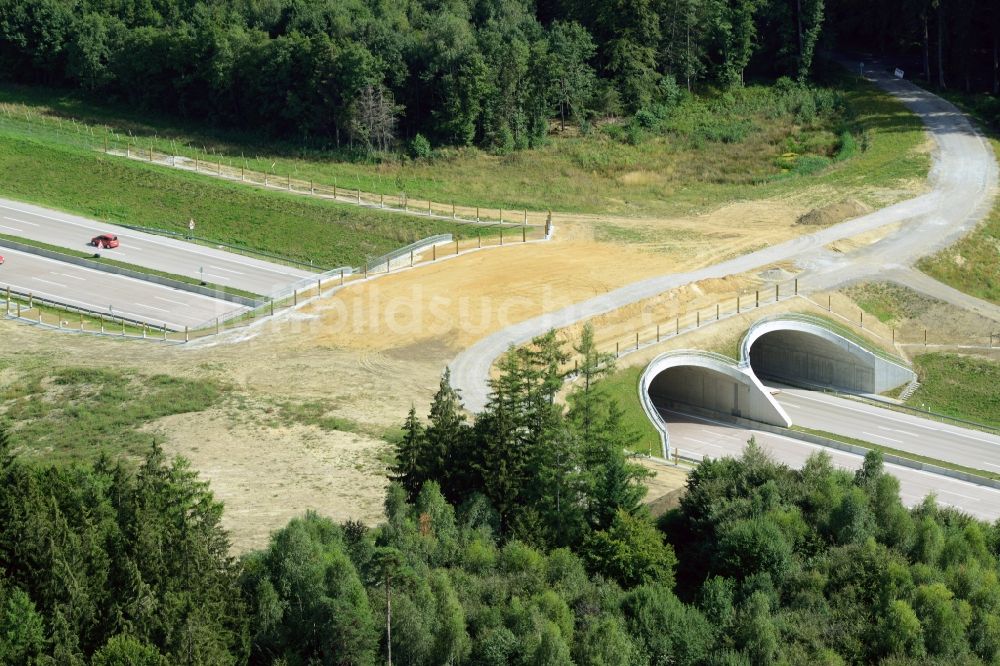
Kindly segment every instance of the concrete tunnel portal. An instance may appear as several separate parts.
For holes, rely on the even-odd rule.
[[[664,412],[675,411],[726,421],[754,421],[771,425],[789,427],[792,421],[760,378],[794,385],[862,393],[880,393],[915,379],[914,373],[900,361],[892,360],[887,354],[875,352],[831,330],[823,320],[805,315],[782,315],[759,320],[750,327],[741,344],[739,361],[714,353],[692,350],[668,352],[657,357],[647,366],[640,379],[639,394],[647,415],[661,433],[664,456],[668,455],[670,441]]]

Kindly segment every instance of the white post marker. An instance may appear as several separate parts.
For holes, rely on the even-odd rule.
[[[193,235],[195,228],[195,222],[193,218],[189,218],[188,227],[189,231],[189,235],[193,237]]]

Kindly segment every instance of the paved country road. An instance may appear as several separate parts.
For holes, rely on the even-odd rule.
[[[86,268],[36,255],[0,247],[6,262],[0,266],[0,291],[9,286],[13,289],[76,307],[144,322],[158,327],[164,325],[173,330],[182,330],[185,326],[194,327],[226,314],[245,311],[245,307],[227,301],[159,285],[146,281]]]
[[[452,382],[461,391],[467,408],[478,412],[486,403],[488,392],[487,379],[493,362],[512,345],[523,344],[552,328],[561,328],[699,280],[747,272],[775,262],[794,260],[807,271],[799,282],[801,290],[821,289],[910,264],[924,254],[943,248],[967,232],[990,210],[996,189],[997,167],[991,147],[952,104],[910,83],[873,71],[869,78],[905,103],[923,121],[936,146],[930,178],[931,192],[858,218],[774,246],[698,270],[650,278],[506,328],[483,339],[458,355],[451,364]],[[902,228],[869,248],[849,255],[837,255],[822,248],[826,244],[902,221]]]
[[[315,273],[301,268],[294,268],[180,240],[131,230],[126,228],[28,204],[0,199],[0,233],[21,237],[79,251],[92,251],[93,247],[87,245],[92,237],[102,233],[110,233],[118,236],[122,244],[117,249],[100,251],[102,256],[156,270],[203,280],[220,286],[236,288],[262,295],[268,295],[306,279],[315,277]],[[67,293],[66,297],[77,297],[76,293]]]
[[[819,451],[827,451],[836,467],[855,471],[862,465],[863,457],[854,454],[827,448],[776,434],[738,427],[673,411],[660,409],[670,430],[672,444],[680,450],[680,455],[698,460],[702,458],[738,457],[751,436],[775,459],[796,468],[801,467],[810,455]],[[912,507],[920,503],[928,494],[935,494],[938,504],[957,508],[978,518],[991,521],[1000,518],[1000,490],[902,466],[886,464],[885,470],[900,480],[900,496],[905,505]]]

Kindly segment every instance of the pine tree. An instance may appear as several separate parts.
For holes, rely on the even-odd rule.
[[[450,385],[450,369],[446,369],[441,378],[439,388],[433,399],[429,417],[430,423],[425,432],[421,466],[425,474],[423,478],[438,481],[446,497],[453,501],[462,498],[467,490],[464,486],[468,475],[463,467],[466,463],[465,454],[470,433],[466,422],[459,393]]]
[[[652,475],[639,465],[628,460],[625,451],[636,443],[638,435],[626,428],[622,420],[623,412],[614,401],[609,401],[606,407],[606,416],[600,424],[594,444],[591,448],[589,464],[593,477],[593,485],[589,505],[589,522],[594,529],[605,529],[610,525],[619,510],[633,515],[639,510],[641,502],[646,493],[646,488],[640,481]]]
[[[397,447],[397,458],[392,470],[392,479],[399,482],[405,489],[409,501],[414,501],[423,483],[427,480],[425,472],[422,468],[424,448],[426,443],[424,430],[416,414],[415,407],[411,405],[403,430],[403,438]]]
[[[583,441],[584,446],[591,446],[596,421],[600,418],[600,407],[604,399],[594,391],[594,386],[599,379],[614,370],[614,354],[599,352],[594,341],[594,332],[591,323],[586,323],[583,329],[580,342],[573,350],[579,355],[577,369],[581,383],[571,396],[570,401],[572,406],[567,416],[577,429]]]

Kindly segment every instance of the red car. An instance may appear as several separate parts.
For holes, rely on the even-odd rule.
[[[91,239],[90,244],[98,248],[107,248],[105,249],[116,248],[119,246],[119,241],[117,236],[109,234],[102,234]]]
[[[0,264],[1,266],[4,262],[4,258],[1,254],[0,256]]]

